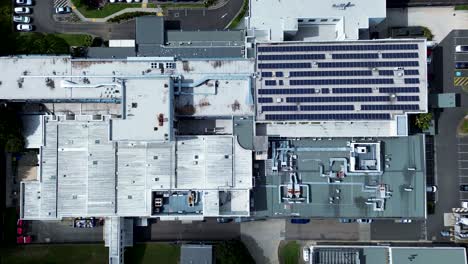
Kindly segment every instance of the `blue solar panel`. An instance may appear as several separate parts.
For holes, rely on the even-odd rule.
[[[417,78],[405,78],[404,80],[405,84],[417,84],[419,83],[419,79]]]
[[[272,103],[273,101],[274,100],[270,97],[260,97],[262,98],[258,98],[258,103]]]
[[[397,100],[400,101],[419,101],[419,96],[397,96]]]
[[[347,53],[343,53],[345,54],[332,54],[332,58],[335,59],[375,59],[379,58],[378,54],[376,53],[357,53],[353,54]]]
[[[258,89],[258,93],[261,94],[313,94],[315,93],[315,89],[307,88],[300,88],[294,89],[288,88],[290,89]]]
[[[283,77],[283,75],[284,77],[283,72],[276,72],[275,75],[277,77]]]
[[[382,53],[382,58],[418,58],[418,53]]]
[[[273,77],[273,76],[272,72],[262,72],[261,75],[263,77]]]
[[[269,111],[297,111],[297,106],[293,105],[272,105],[274,106],[269,105],[267,106],[262,106],[262,112]]]
[[[280,86],[284,85],[284,84],[283,80],[279,80],[279,84]]]
[[[366,61],[364,62],[358,61],[354,62],[318,62],[317,64],[319,68],[343,68],[360,67],[364,68],[371,67],[415,67],[419,66],[419,65],[418,61]]]
[[[395,83],[393,79],[309,79],[307,80],[291,80],[290,79],[289,84],[293,86],[296,85],[343,85],[364,84],[391,84]]]
[[[419,105],[410,104],[408,105],[361,105],[361,110],[419,110]]]
[[[383,87],[379,88],[379,90],[380,93],[419,93],[419,87]]]
[[[417,70],[404,70],[404,74],[407,75],[419,75],[419,71]]]
[[[332,91],[334,94],[338,94],[355,93],[372,93],[372,88],[333,88]]]
[[[292,77],[307,77],[326,76],[372,76],[372,71],[368,70],[356,70],[354,71],[291,71],[289,76]]]
[[[311,68],[311,63],[259,63],[258,66],[259,69],[278,69],[297,68]]]
[[[265,80],[265,85],[268,86],[276,86],[276,80]]]
[[[259,52],[291,52],[314,51],[352,51],[375,50],[418,50],[418,44],[372,44],[370,45],[320,45],[298,46],[294,45],[288,46],[270,45],[272,46],[259,46],[258,49]]]
[[[291,103],[314,102],[322,103],[325,102],[383,102],[390,101],[390,97],[388,96],[335,96],[333,97],[288,97],[286,98],[286,102]]]
[[[301,107],[300,105],[300,110],[305,111],[349,111],[354,110],[354,106],[352,105],[302,105]]]
[[[325,94],[331,93],[330,92],[329,88],[322,88],[321,91],[324,95]]]
[[[392,70],[380,70],[378,71],[379,75],[392,76],[394,75],[394,71]]]
[[[261,60],[310,60],[325,59],[325,55],[323,54],[284,54],[282,55],[259,55],[258,58],[259,62]]]
[[[387,120],[391,118],[389,113],[349,113],[343,114],[338,114],[269,114],[265,115],[265,120]]]

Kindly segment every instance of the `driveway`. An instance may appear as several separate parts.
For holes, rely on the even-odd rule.
[[[241,240],[246,246],[253,257],[256,263],[269,264],[275,264],[279,263],[278,258],[278,247],[280,243],[284,238],[285,232],[285,219],[271,219],[264,221],[259,221],[245,222],[241,224]]]
[[[100,37],[104,39],[135,39],[135,20],[119,23],[100,23],[78,22],[58,22],[53,19],[53,0],[45,0],[43,1],[36,1],[36,5],[33,8],[33,22],[38,32],[51,33],[82,33],[89,34]],[[184,30],[192,30],[196,29],[205,30],[209,30],[224,29],[235,16],[242,6],[243,0],[229,0],[227,3],[216,9],[180,10],[170,10],[164,19],[174,21]]]
[[[443,220],[443,214],[460,205],[459,185],[464,176],[459,163],[459,147],[460,141],[456,133],[457,125],[466,113],[468,108],[468,94],[462,91],[460,87],[454,87],[453,83],[454,77],[454,61],[458,59],[454,53],[455,45],[463,44],[468,45],[468,30],[454,30],[447,37],[440,41],[439,46],[435,49],[433,61],[434,65],[434,85],[440,90],[446,93],[457,93],[460,97],[460,106],[455,108],[447,108],[440,112],[438,119],[438,130],[434,139],[435,153],[435,163],[436,183],[438,187],[438,200],[436,204],[434,215],[428,215],[427,224],[428,240],[444,241],[445,239],[440,236],[440,231],[444,229]]]
[[[98,226],[94,228],[73,228],[72,220],[65,220],[61,221],[28,221],[29,229],[33,237],[34,242],[41,243],[84,243],[97,242],[101,243],[104,239],[103,234],[103,226]]]

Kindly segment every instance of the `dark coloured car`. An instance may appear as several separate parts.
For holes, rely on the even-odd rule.
[[[460,191],[468,191],[468,185],[460,185]]]
[[[456,62],[455,67],[457,69],[468,69],[468,62]]]
[[[216,219],[218,223],[228,223],[233,221],[233,219],[229,218],[218,218]]]
[[[293,218],[290,220],[291,224],[306,224],[310,222],[310,219],[294,218]]]

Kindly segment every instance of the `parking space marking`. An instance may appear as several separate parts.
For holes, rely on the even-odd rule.
[[[69,6],[69,0],[54,0],[54,8],[61,7]]]

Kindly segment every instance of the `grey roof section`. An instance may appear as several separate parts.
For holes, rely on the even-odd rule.
[[[145,16],[141,17],[136,17],[136,41],[137,45],[144,44],[159,44],[159,45],[164,43],[164,21],[162,17],[152,16]]]
[[[212,249],[212,245],[182,245],[181,250],[181,255],[180,264],[209,264],[213,263]]]
[[[459,264],[466,264],[466,254],[464,248],[460,247],[461,248],[392,248],[392,255],[393,263],[397,264],[438,264],[442,263]]]
[[[351,139],[314,140],[310,139],[304,139],[293,141],[295,146],[314,148],[322,148],[323,151],[297,151],[298,172],[302,179],[302,183],[309,185],[310,203],[286,204],[279,202],[279,196],[278,185],[289,183],[289,178],[286,172],[271,173],[271,160],[266,162],[265,180],[258,180],[253,191],[254,207],[255,215],[259,217],[268,216],[283,216],[294,215],[303,217],[320,218],[420,218],[426,217],[425,188],[426,184],[425,173],[424,136],[418,135],[409,137],[377,139],[382,142],[384,159],[388,167],[384,168],[384,175],[368,175],[364,173],[359,175],[346,176],[342,183],[328,184],[320,174],[320,168],[321,164],[325,165],[329,163],[329,158],[344,158],[349,157],[349,152],[331,149],[345,147]],[[371,206],[364,204],[368,198],[375,196],[374,192],[366,192],[365,185],[372,186],[385,183],[392,192],[392,196],[385,201],[385,211],[374,211]],[[340,198],[338,203],[329,204],[329,198],[336,193],[339,188]],[[405,187],[413,187],[412,191],[405,191]]]
[[[147,44],[143,45],[138,45],[138,56],[157,56],[166,57],[189,58],[207,58],[205,59],[214,58],[238,58],[243,57],[243,47],[236,46],[228,47],[212,47],[208,46],[202,47],[170,47],[153,44]]]
[[[87,57],[90,58],[111,59],[121,59],[129,57],[133,57],[137,54],[134,47],[90,47],[88,48]]]
[[[312,249],[312,263],[317,264],[352,264],[356,263],[367,264],[438,264],[442,263],[459,264],[466,264],[465,248],[461,247],[403,247],[359,246],[314,246]]]

